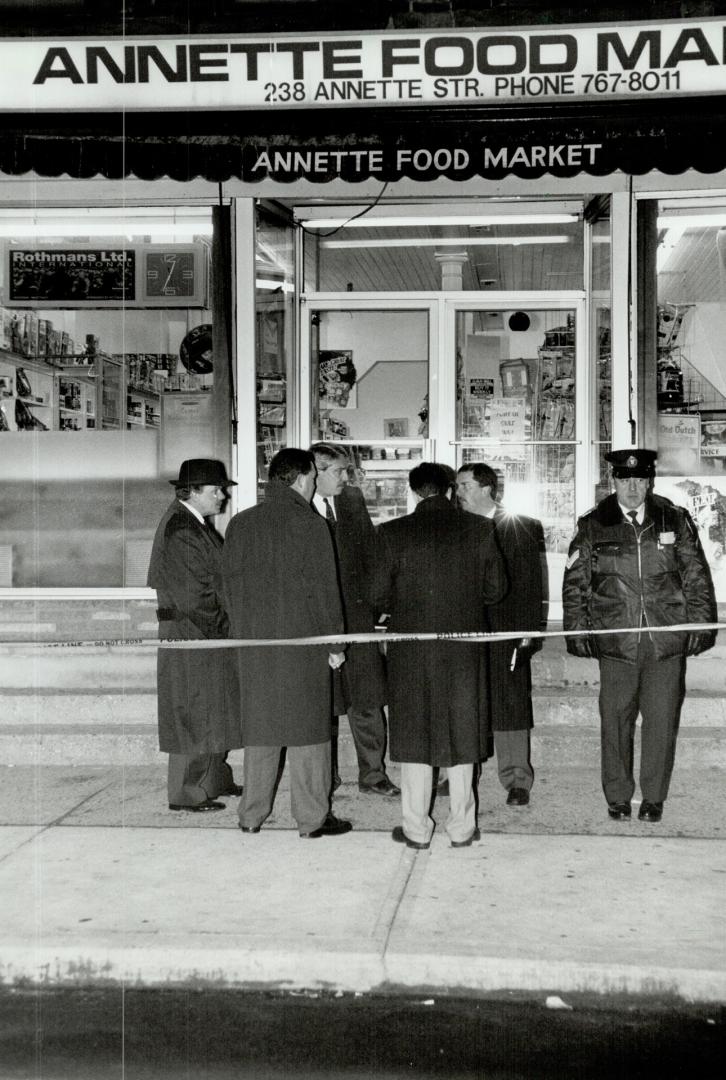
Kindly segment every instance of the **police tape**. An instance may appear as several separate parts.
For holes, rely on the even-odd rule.
[[[105,647],[137,647],[182,650],[199,650],[286,646],[330,646],[329,651],[340,651],[348,644],[432,642],[456,642],[492,644],[499,642],[622,634],[659,633],[693,633],[705,631],[726,631],[726,623],[690,623],[653,627],[647,626],[609,629],[533,631],[525,630],[490,632],[471,631],[399,632],[380,631],[271,639],[167,639],[126,638],[76,641],[48,640],[0,641],[0,647],[54,649]]]

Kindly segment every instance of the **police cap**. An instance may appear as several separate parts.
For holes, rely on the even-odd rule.
[[[613,450],[605,455],[605,460],[611,464],[611,471],[614,478],[626,478],[631,477],[650,478],[655,476],[655,463],[657,456],[657,451],[643,449]]]

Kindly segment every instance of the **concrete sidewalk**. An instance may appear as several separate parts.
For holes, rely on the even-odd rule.
[[[111,985],[322,989],[345,991],[400,990],[453,995],[519,990],[565,996],[583,991],[726,1003],[726,836],[722,810],[723,770],[713,768],[708,776],[676,770],[672,795],[660,826],[608,821],[594,769],[540,772],[529,809],[508,809],[492,772],[480,784],[481,842],[467,849],[453,850],[440,826],[428,852],[414,852],[390,841],[389,828],[398,821],[398,803],[360,795],[349,783],[336,796],[335,811],[354,820],[355,831],[343,837],[301,841],[289,822],[287,790],[280,790],[273,820],[260,834],[245,836],[236,827],[236,799],[221,813],[197,816],[170,813],[165,806],[163,769],[38,768],[0,769],[0,890],[4,898],[0,945],[0,982],[5,985]],[[436,820],[446,817],[447,800],[437,801]]]

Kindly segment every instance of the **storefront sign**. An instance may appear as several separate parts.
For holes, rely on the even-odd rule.
[[[562,143],[556,144],[487,145],[482,143],[471,147],[434,146],[339,149],[277,148],[249,145],[244,147],[242,157],[242,177],[249,183],[268,177],[284,181],[296,178],[321,180],[337,177],[351,180],[377,176],[383,179],[405,176],[426,180],[441,175],[464,180],[474,175],[497,176],[512,172],[578,173],[583,168],[588,171],[599,165],[603,143]]]
[[[688,510],[699,532],[699,538],[710,567],[717,601],[721,603],[726,602],[726,478],[723,473],[714,472],[710,474],[689,474],[685,479],[658,475],[655,482],[655,493],[666,497]]]
[[[473,377],[469,379],[469,394],[472,399],[485,399],[494,393],[494,378]]]
[[[686,475],[698,470],[701,435],[700,416],[691,414],[659,413],[658,418],[658,468],[661,473],[672,475]]]
[[[135,301],[135,251],[118,248],[18,248],[9,246],[7,250],[8,269],[5,299],[8,306],[31,304],[49,306],[97,303],[120,305],[126,300]]]
[[[319,405],[321,409],[355,409],[357,405],[357,394],[356,390],[357,374],[351,350],[343,349],[339,350],[319,350]]]
[[[700,453],[702,459],[721,459],[726,458],[726,412],[705,413],[701,422],[701,442]]]
[[[8,244],[5,249],[5,283],[3,301],[6,307],[116,307],[123,306],[150,307],[199,307],[205,305],[206,269],[205,250],[201,244],[175,245],[131,245],[124,247],[89,245],[29,247]]]
[[[435,105],[484,104],[562,100],[597,100],[723,93],[726,88],[726,20],[708,18],[655,23],[545,28],[342,34],[163,38],[5,40],[0,45],[0,109],[7,111],[218,109],[365,106],[377,104]]]
[[[525,439],[526,401],[525,397],[490,397],[488,407],[490,421],[489,430],[489,438],[495,441],[508,442],[523,444]]]

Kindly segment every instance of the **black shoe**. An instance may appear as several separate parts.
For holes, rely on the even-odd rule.
[[[169,809],[173,811],[185,811],[194,813],[223,810],[227,807],[222,803],[208,799],[200,803],[192,805],[169,804]]]
[[[359,791],[363,793],[388,797],[395,797],[401,794],[400,788],[393,784],[387,776],[381,780],[373,784],[368,784],[358,783]]]
[[[407,837],[403,830],[402,826],[396,826],[392,831],[391,835],[394,842],[406,844],[407,847],[417,850],[427,850],[430,846],[430,842],[416,842]]]
[[[641,803],[638,814],[638,819],[649,822],[658,822],[662,819],[663,805],[662,801],[654,803],[644,800]]]
[[[456,848],[460,848],[469,847],[475,841],[479,841],[481,838],[480,828],[476,827],[474,831],[468,839],[463,841],[451,841],[451,847]]]
[[[243,833],[254,834],[259,833],[261,829],[261,826],[249,827],[239,824],[238,827]]]
[[[243,793],[243,786],[232,783],[228,788],[222,791],[218,792],[215,798],[226,797],[240,797]]]
[[[608,813],[611,819],[618,820],[629,819],[631,816],[631,806],[629,802],[616,802],[608,804]]]
[[[512,806],[525,806],[529,803],[530,799],[529,791],[525,789],[517,787],[514,787],[509,790],[505,805]]]
[[[352,830],[352,823],[346,820],[337,818],[329,812],[321,826],[319,828],[308,833],[300,833],[300,838],[318,838],[324,836],[328,836],[341,835]]]

